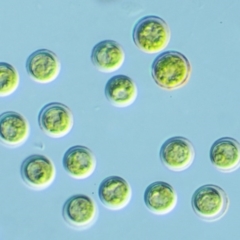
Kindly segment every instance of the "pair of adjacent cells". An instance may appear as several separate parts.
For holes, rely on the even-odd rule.
[[[99,43],[93,48],[92,53],[92,60],[93,64],[97,67],[97,69],[103,72],[111,72],[115,71],[120,68],[124,61],[124,54],[123,50],[117,42],[111,40],[107,40]],[[114,106],[121,107],[129,106],[131,104],[135,101],[137,94],[137,89],[135,84],[132,79],[124,75],[118,75],[111,78],[108,82],[105,89],[105,93],[107,98]]]
[[[66,135],[71,129],[73,125],[73,118],[71,112],[65,105],[58,103],[52,103],[45,106],[41,111],[39,115],[39,124],[43,131],[48,135],[52,137],[61,137]],[[0,136],[3,143],[11,146],[17,146],[23,143],[27,138],[29,134],[29,126],[28,122],[24,117],[19,114],[15,112],[4,112],[0,117]]]
[[[23,162],[22,169],[22,174],[23,178],[28,185],[36,189],[43,189],[51,184],[55,177],[55,168],[51,160],[43,156],[39,155],[34,155],[29,157]],[[80,179],[86,178],[92,174],[95,168],[96,164],[95,158],[91,151],[87,148],[83,146],[73,146],[64,154],[63,163],[66,170],[72,177]]]
[[[157,84],[161,87],[165,89],[176,89],[186,84],[190,77],[191,67],[189,62],[187,58],[182,54],[176,51],[168,51],[159,55],[154,61],[152,65],[152,74],[153,78]],[[161,51],[168,45],[170,38],[170,31],[168,26],[164,20],[158,17],[154,16],[148,16],[141,19],[135,26],[133,36],[135,44],[143,51],[147,53],[156,53]]]
[[[26,67],[30,77],[39,82],[44,83],[50,82],[56,78],[59,72],[60,68],[60,64],[55,54],[48,50],[41,49],[35,52],[30,55],[27,61]],[[14,92],[17,88],[19,84],[19,76],[15,68],[11,65],[2,61],[0,64],[0,96],[7,96]]]
[[[139,48],[145,52],[150,53],[155,53],[160,51],[164,49],[167,45],[170,39],[170,32],[168,27],[164,20],[158,17],[152,16],[148,16],[140,20],[136,25],[133,32],[133,38],[135,43]],[[95,45],[92,51],[92,59],[93,63],[100,71],[107,72],[111,72],[115,71],[120,68],[124,61],[125,56],[122,48],[117,42],[110,40],[105,40]]]
[[[86,227],[93,223],[93,220],[96,219],[97,209],[96,205],[92,199],[85,195],[78,195],[72,197],[66,201],[63,211],[64,217],[69,224],[79,227]],[[99,197],[104,206],[108,208],[113,210],[117,210],[122,208],[127,205],[131,197],[131,189],[129,185],[125,180],[120,177],[112,176],[104,179],[100,185],[99,190]]]
[[[191,144],[187,139],[180,137],[176,137],[168,140],[164,143],[161,149],[160,154],[161,159],[165,166],[174,171],[181,171],[187,168],[192,164],[194,157],[194,150]],[[240,147],[239,143],[235,140],[231,138],[221,138],[214,143],[211,148],[210,153],[210,157],[213,164],[217,169],[223,172],[230,172],[236,170],[240,165]]]
[[[183,85],[183,83],[186,83],[189,77],[189,64],[186,58],[180,54],[176,52],[165,52],[156,59],[153,64],[152,73],[155,80],[159,85],[165,88],[170,89],[174,88],[175,89]],[[117,107],[125,107],[131,105],[135,100],[137,96],[137,89],[136,85],[131,78],[124,75],[118,75],[111,78],[108,82],[106,86],[105,91],[106,96],[110,103]]]
[[[229,201],[228,197],[224,191],[219,187],[215,185],[204,185],[197,189],[194,193],[192,197],[192,206],[193,210],[197,215],[199,217],[203,220],[208,221],[214,221],[220,219],[226,213],[229,206]],[[149,210],[155,214],[162,215],[169,213],[173,210],[177,203],[177,195],[174,189],[168,184],[164,182],[154,182],[146,189],[145,194],[145,203]]]

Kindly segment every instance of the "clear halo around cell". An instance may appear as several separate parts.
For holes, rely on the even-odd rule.
[[[54,165],[50,159],[44,156],[40,155],[32,155],[25,159],[22,165],[21,170],[22,177],[25,183],[31,188],[35,190],[42,190],[48,187],[52,183],[55,178],[56,172],[55,174],[55,169]]]
[[[127,206],[127,205],[130,201],[132,193],[130,185],[122,178],[117,176],[112,176],[103,180],[99,188],[99,196],[101,201],[106,208],[113,210],[119,210]]]
[[[35,81],[39,83],[44,83],[42,84],[48,83],[56,79],[60,71],[60,63],[56,55],[52,51],[45,49],[39,49],[31,54],[28,58],[26,64],[27,71],[30,77]]]
[[[175,207],[177,203],[177,195],[175,191],[172,186],[171,186],[167,183],[159,181],[151,184],[146,188],[144,196],[145,203],[149,211],[150,211],[155,214],[160,215],[164,215],[170,213]]]
[[[21,115],[16,112],[10,111],[4,113],[0,115],[0,139],[2,143],[6,146],[13,147],[17,147],[23,144],[27,139],[29,135],[30,128],[29,127],[28,121]]]
[[[225,138],[218,139],[212,146],[210,152],[210,158],[213,165],[219,171],[227,173],[228,172],[232,172],[236,170],[240,167],[240,144],[234,139],[225,137]]]
[[[66,201],[63,207],[63,216],[66,221],[69,225],[71,227],[76,230],[85,230],[89,228],[96,222],[98,215],[98,211],[96,203],[92,199],[85,195],[81,194],[73,196]]]
[[[160,152],[160,158],[163,164],[169,169],[173,171],[182,171],[188,168],[193,162],[195,155],[194,149],[190,141],[185,138],[181,137],[175,137],[168,139],[162,146]]]
[[[137,96],[137,88],[135,83],[128,77],[124,75],[119,75],[112,77],[107,83],[105,89],[105,94],[107,98],[109,101],[113,106],[123,108],[121,107],[126,107],[130,105],[136,100]]]
[[[71,177],[78,179],[84,179],[88,177],[94,172],[96,165],[96,160],[91,150],[86,147],[82,146],[74,146],[67,150],[65,154],[64,155],[63,161],[64,167]]]
[[[192,206],[193,210],[195,213],[201,220],[209,222],[217,221],[225,215],[229,207],[229,199],[227,195],[224,190],[219,187],[218,186],[209,184],[210,185],[205,185],[198,188],[194,193],[192,197]]]
[[[63,104],[61,103],[50,103],[46,105],[40,110],[39,117],[39,124],[44,133],[51,137],[56,138],[62,137],[69,133],[72,128],[73,124],[73,117],[71,112],[69,108]]]
[[[118,70],[122,65],[124,61],[125,55],[124,57],[124,52],[122,48],[117,42],[110,40],[106,40],[99,43],[93,48],[91,58],[94,65],[99,71],[109,73]]]
[[[170,39],[170,31],[168,26],[164,20],[156,16],[148,16],[139,20],[137,24],[135,26],[133,32],[133,38],[136,45],[139,49],[146,53],[150,53],[150,54],[159,52],[163,50],[168,44]]]
[[[189,80],[191,73],[191,66],[187,58],[182,54],[176,51],[166,51],[168,52],[164,52],[157,57],[154,61],[152,65],[152,76],[157,85],[166,90],[174,90],[184,86]]]

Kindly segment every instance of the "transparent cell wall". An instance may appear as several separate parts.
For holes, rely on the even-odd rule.
[[[160,238],[172,240],[179,239],[218,239],[239,238],[238,222],[240,197],[238,193],[240,125],[238,113],[240,98],[239,90],[240,84],[238,71],[239,37],[239,1],[177,1],[137,0],[47,1],[21,1],[11,0],[2,2],[0,60],[0,148],[1,156],[0,193],[0,240],[28,240],[34,237],[38,240],[55,239],[64,240],[135,239],[142,240]]]

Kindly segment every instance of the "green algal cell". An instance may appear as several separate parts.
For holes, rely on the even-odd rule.
[[[213,163],[218,167],[226,169],[232,168],[234,166],[239,163],[239,151],[236,145],[232,141],[228,140],[226,141],[224,140],[214,146],[211,153]]]
[[[222,204],[222,200],[220,194],[215,189],[211,188],[206,188],[200,190],[195,197],[195,203],[197,208],[200,213],[208,215],[208,214],[213,215],[211,214],[216,214],[221,208]]]
[[[77,223],[78,224],[84,224],[88,222],[93,218],[95,210],[93,203],[90,199],[84,196],[74,197],[69,203],[68,208],[68,214],[71,220]]]
[[[10,94],[15,91],[18,85],[18,75],[15,69],[10,65],[6,63],[0,63],[0,96],[6,96]]]
[[[52,164],[46,159],[40,156],[39,156],[30,160],[27,164],[25,168],[25,172],[27,180],[29,181],[33,184],[39,185],[48,183],[53,176],[54,169],[53,168]]]
[[[188,160],[190,156],[190,150],[187,144],[182,141],[174,141],[167,146],[164,152],[166,153],[164,155],[167,163],[172,166],[180,166],[186,163]]]
[[[0,134],[3,141],[10,144],[13,144],[21,142],[27,137],[28,130],[28,126],[27,125],[26,120],[23,119],[23,117],[16,113],[12,112],[6,112],[8,113],[4,113],[0,118],[0,122],[1,130]]]
[[[124,54],[122,49],[119,44],[115,42],[110,40],[106,40],[97,44],[94,48],[92,54],[92,60],[96,67],[101,71],[107,72],[111,72],[117,70],[122,64],[124,60]]]
[[[162,159],[163,164],[171,170],[176,171],[180,171],[184,170],[189,167],[192,163],[194,158],[194,150],[191,143],[186,139],[182,137],[175,137],[170,139],[169,139],[165,142],[161,148],[160,155],[161,161]]]
[[[177,52],[166,52],[159,56],[154,62],[152,71],[153,77],[157,84],[164,88],[171,89],[177,88],[183,85],[183,83],[186,83],[189,78],[190,74],[190,65],[187,59],[181,54]]]
[[[110,102],[114,105],[120,107],[124,107],[129,105],[133,103],[136,98],[137,94],[137,89],[135,85],[132,80],[128,77],[127,76],[119,75],[120,76],[116,76],[109,80],[109,81],[106,86],[106,95]]]
[[[148,53],[154,53],[163,50],[167,45],[169,41],[170,37],[170,32],[166,23],[161,19],[157,17],[151,16],[142,19],[138,22],[134,30],[134,40],[137,46],[142,50]]]
[[[130,188],[126,182],[126,181],[121,178],[117,177],[110,177],[103,182],[100,188],[100,196],[104,203],[111,208],[111,207],[116,208],[120,208],[126,205],[129,199],[130,195]]]
[[[80,178],[84,178],[90,175],[93,171],[95,167],[95,159],[93,155],[90,150],[85,147],[81,146],[76,146],[67,151],[64,158],[66,168],[73,177]]]
[[[227,195],[224,190],[219,187],[215,185],[204,185],[197,189],[194,193],[192,197],[192,206],[194,211],[199,218],[205,221],[211,222],[214,221],[218,220],[224,216],[226,214],[229,207],[229,199]]]
[[[174,207],[176,203],[176,195],[171,186],[165,183],[161,182],[157,182],[152,184],[147,188],[145,195],[145,200],[147,205],[150,209],[152,211],[161,214],[167,213],[171,211]]]
[[[53,137],[60,137],[66,135],[70,130],[71,129],[73,120],[72,121],[72,116],[69,110],[64,105],[60,104],[50,104],[45,107],[42,110],[40,114],[40,124],[44,131],[48,134]]]
[[[29,57],[29,58],[27,62],[27,67],[30,74],[34,79],[40,82],[48,82],[54,80],[59,72],[59,63],[55,54],[48,50],[39,50],[35,52]]]

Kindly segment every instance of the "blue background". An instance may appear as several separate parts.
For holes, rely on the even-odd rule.
[[[19,88],[12,95],[0,99],[0,112],[15,111],[25,116],[30,124],[30,135],[26,143],[20,147],[13,149],[0,145],[1,160],[0,189],[0,239],[6,240],[51,239],[67,240],[132,239],[144,240],[157,238],[170,240],[181,239],[215,239],[224,240],[230,237],[234,240],[240,239],[239,222],[240,203],[239,184],[239,170],[226,174],[217,171],[210,162],[209,153],[212,144],[221,137],[232,137],[239,141],[240,121],[238,115],[240,98],[239,89],[240,85],[239,68],[240,17],[239,13],[240,1],[214,0],[209,1],[195,0],[90,0],[48,0],[21,0],[1,0],[0,27],[1,33],[0,44],[0,61],[12,64],[17,70],[20,76]],[[170,42],[166,49],[180,51],[188,58],[192,66],[191,78],[186,86],[174,91],[165,91],[157,86],[151,76],[151,65],[158,54],[147,54],[139,50],[135,45],[132,38],[132,30],[139,19],[148,15],[156,15],[164,19],[169,26],[171,33]],[[230,198],[230,207],[226,215],[219,221],[212,223],[203,222],[195,215],[191,207],[191,197],[195,190],[205,184],[216,184],[223,188]],[[65,200],[76,194],[85,194],[93,198],[97,204],[99,213],[96,223],[87,231],[77,231],[70,228],[63,219],[62,210]],[[44,134],[38,126],[38,114],[42,107],[51,102],[61,102],[71,109],[74,119],[74,125],[71,132],[63,138],[53,139]],[[21,163],[31,154],[42,154],[52,159],[56,168],[56,178],[52,185],[43,191],[35,191],[28,188],[21,178]],[[160,162],[159,153],[161,146],[169,137],[181,136],[190,140],[196,152],[196,156],[192,165],[185,171],[177,173],[169,170]],[[26,70],[26,61],[30,54],[41,48],[49,49],[57,55],[61,64],[61,70],[57,79],[49,84],[39,84],[30,79]],[[116,174],[128,181],[132,189],[132,199],[126,207],[119,211],[108,210],[101,203],[97,194],[100,183],[105,178]],[[173,186],[179,196],[176,208],[167,216],[157,216],[149,212],[144,203],[144,191],[153,181],[164,181]],[[83,145],[92,150],[96,157],[97,164],[95,172],[86,180],[77,180],[70,177],[65,171],[62,158],[67,149],[75,145]],[[125,62],[118,71],[111,73],[101,73],[91,63],[91,52],[96,43],[107,39],[115,40],[123,47],[125,54]],[[132,78],[138,87],[138,96],[133,105],[120,109],[113,106],[107,101],[104,92],[107,81],[116,74],[123,74]]]

